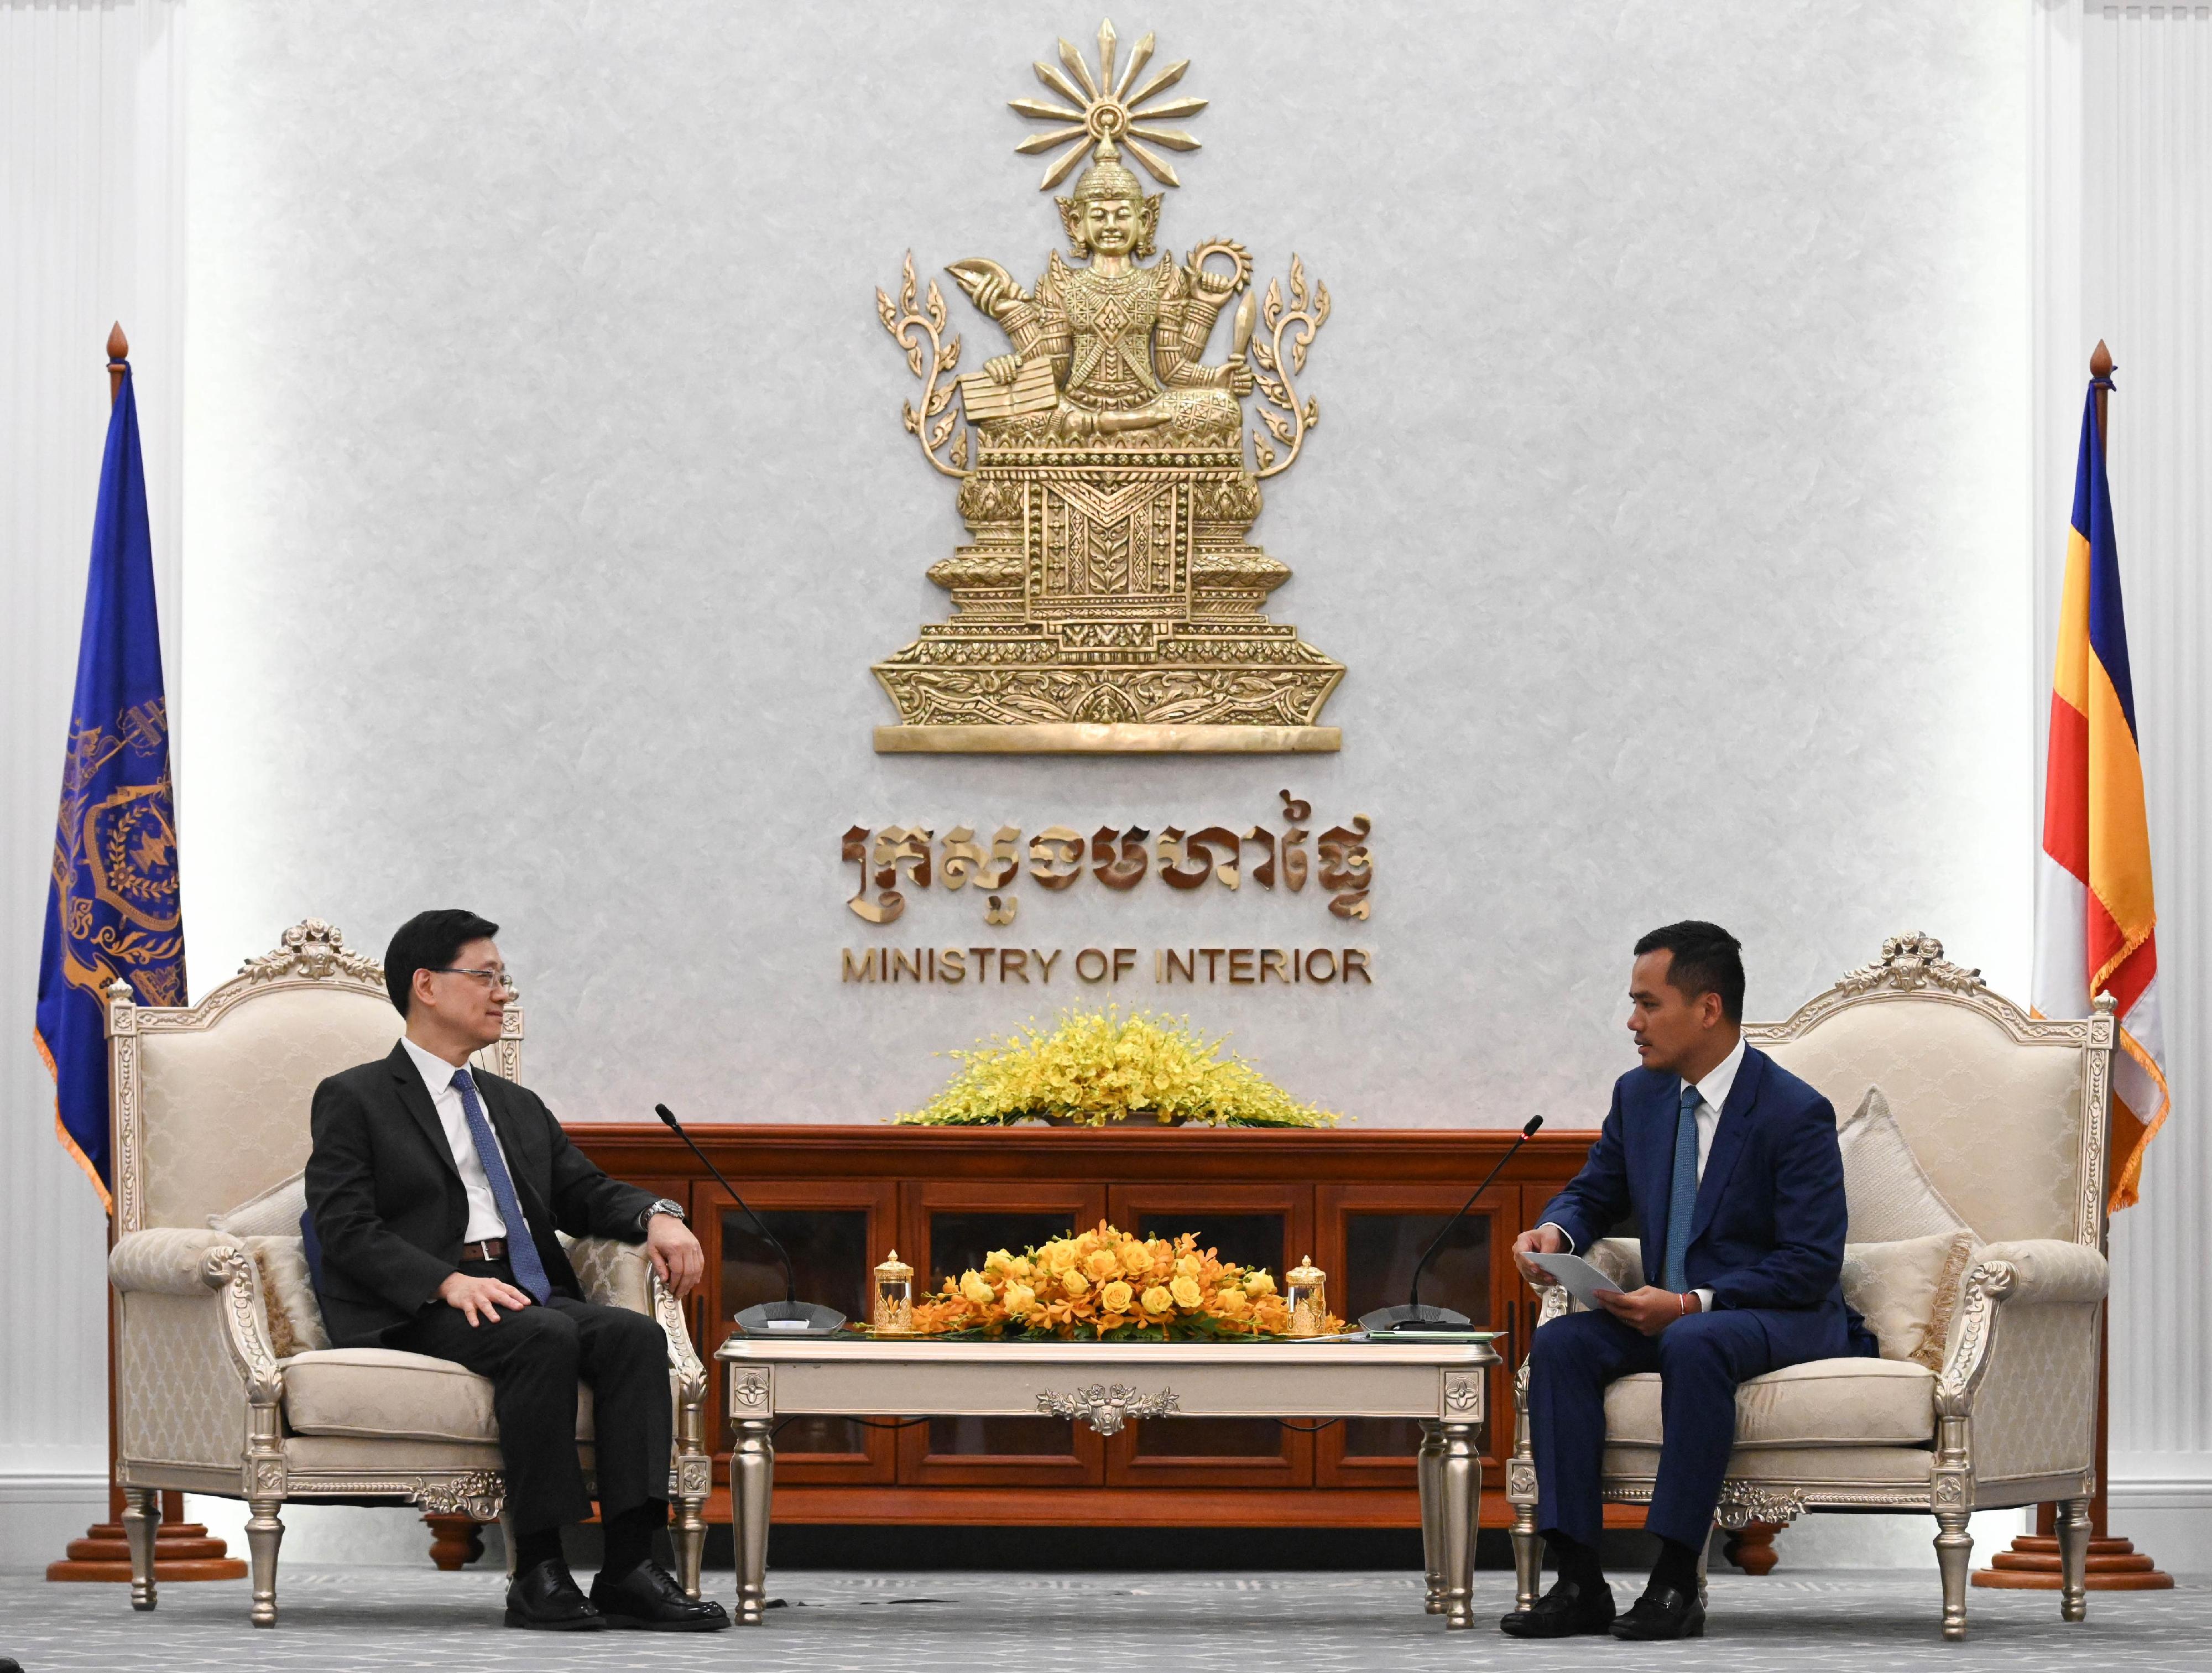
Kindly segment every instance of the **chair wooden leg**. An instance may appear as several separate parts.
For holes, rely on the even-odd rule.
[[[2079,1497],[2060,1502],[2056,1528],[2061,1561],[2061,1615],[2065,1621],[2080,1621],[2086,1619],[2087,1563],[2093,1526],[2091,1500]]]
[[[130,1487],[125,1489],[125,1506],[122,1514],[131,1565],[131,1601],[134,1610],[152,1611],[157,1605],[155,1548],[161,1518],[161,1506],[157,1489]]]
[[[703,1517],[703,1500],[685,1495],[676,1501],[671,1520],[671,1536],[677,1567],[676,1579],[688,1598],[699,1599],[706,1527]]]
[[[1947,1510],[1936,1512],[1939,1530],[1934,1542],[1941,1572],[1943,1601],[1942,1635],[1948,1640],[1962,1640],[1966,1633],[1966,1604],[1972,1543],[1966,1512]]]
[[[254,1498],[248,1500],[251,1515],[246,1527],[251,1567],[252,1597],[251,1621],[255,1627],[272,1627],[276,1624],[276,1582],[279,1552],[283,1530],[279,1513],[283,1500]]]
[[[456,1572],[481,1558],[484,1552],[481,1525],[465,1514],[424,1514],[422,1519],[433,1533],[428,1555],[441,1572]]]

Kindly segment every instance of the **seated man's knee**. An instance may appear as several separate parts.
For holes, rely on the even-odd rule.
[[[1531,1338],[1530,1360],[1533,1371],[1580,1363],[1586,1360],[1597,1333],[1602,1329],[1605,1315],[1590,1313],[1565,1314],[1541,1324]]]
[[[1657,1337],[1657,1353],[1662,1373],[1669,1364],[1725,1360],[1730,1354],[1734,1326],[1718,1315],[1699,1312],[1680,1319],[1667,1327]]]
[[[509,1327],[518,1337],[515,1352],[539,1358],[567,1358],[573,1360],[579,1354],[579,1337],[575,1322],[560,1310],[543,1305],[519,1310],[508,1316]]]

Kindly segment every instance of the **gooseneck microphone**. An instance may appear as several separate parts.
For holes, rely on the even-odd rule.
[[[661,1121],[678,1137],[750,1219],[763,1239],[773,1247],[781,1261],[787,1281],[787,1293],[783,1302],[757,1304],[736,1314],[736,1323],[750,1332],[815,1335],[833,1334],[846,1323],[845,1316],[825,1305],[798,1300],[795,1268],[787,1249],[690,1137],[665,1104],[656,1104],[653,1110]]]
[[[1361,1326],[1372,1333],[1435,1327],[1456,1328],[1472,1323],[1465,1315],[1450,1309],[1421,1304],[1419,1289],[1426,1268],[1453,1229],[1462,1220],[1517,1152],[1541,1127],[1545,1118],[1540,1114],[1530,1118],[1511,1145],[1455,1214],[1446,1222],[1418,1260],[1411,1281],[1409,1302],[1406,1306],[1376,1310],[1362,1317]]]

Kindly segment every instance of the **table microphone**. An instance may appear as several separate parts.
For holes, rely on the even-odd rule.
[[[1453,1228],[1463,1219],[1522,1145],[1540,1129],[1545,1118],[1540,1114],[1530,1118],[1511,1145],[1462,1207],[1442,1228],[1421,1256],[1413,1272],[1409,1305],[1371,1311],[1359,1320],[1361,1326],[1371,1333],[1387,1334],[1402,1329],[1462,1329],[1472,1324],[1467,1316],[1450,1309],[1421,1304],[1419,1299],[1419,1284],[1425,1268]]]
[[[787,1248],[696,1144],[665,1104],[655,1104],[655,1114],[680,1139],[744,1212],[781,1258],[787,1278],[787,1293],[784,1301],[757,1304],[736,1314],[736,1324],[749,1334],[789,1335],[825,1335],[834,1334],[846,1324],[846,1316],[826,1305],[797,1300],[795,1268]]]

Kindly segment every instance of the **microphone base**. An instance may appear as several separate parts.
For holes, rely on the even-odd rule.
[[[774,1339],[833,1336],[847,1324],[846,1316],[823,1304],[787,1300],[759,1304],[743,1310],[735,1316],[736,1325],[746,1335]]]
[[[1468,1316],[1453,1310],[1427,1304],[1414,1305],[1404,1305],[1372,1311],[1360,1317],[1359,1325],[1371,1335],[1387,1335],[1401,1328],[1412,1329],[1466,1329],[1473,1324]]]

